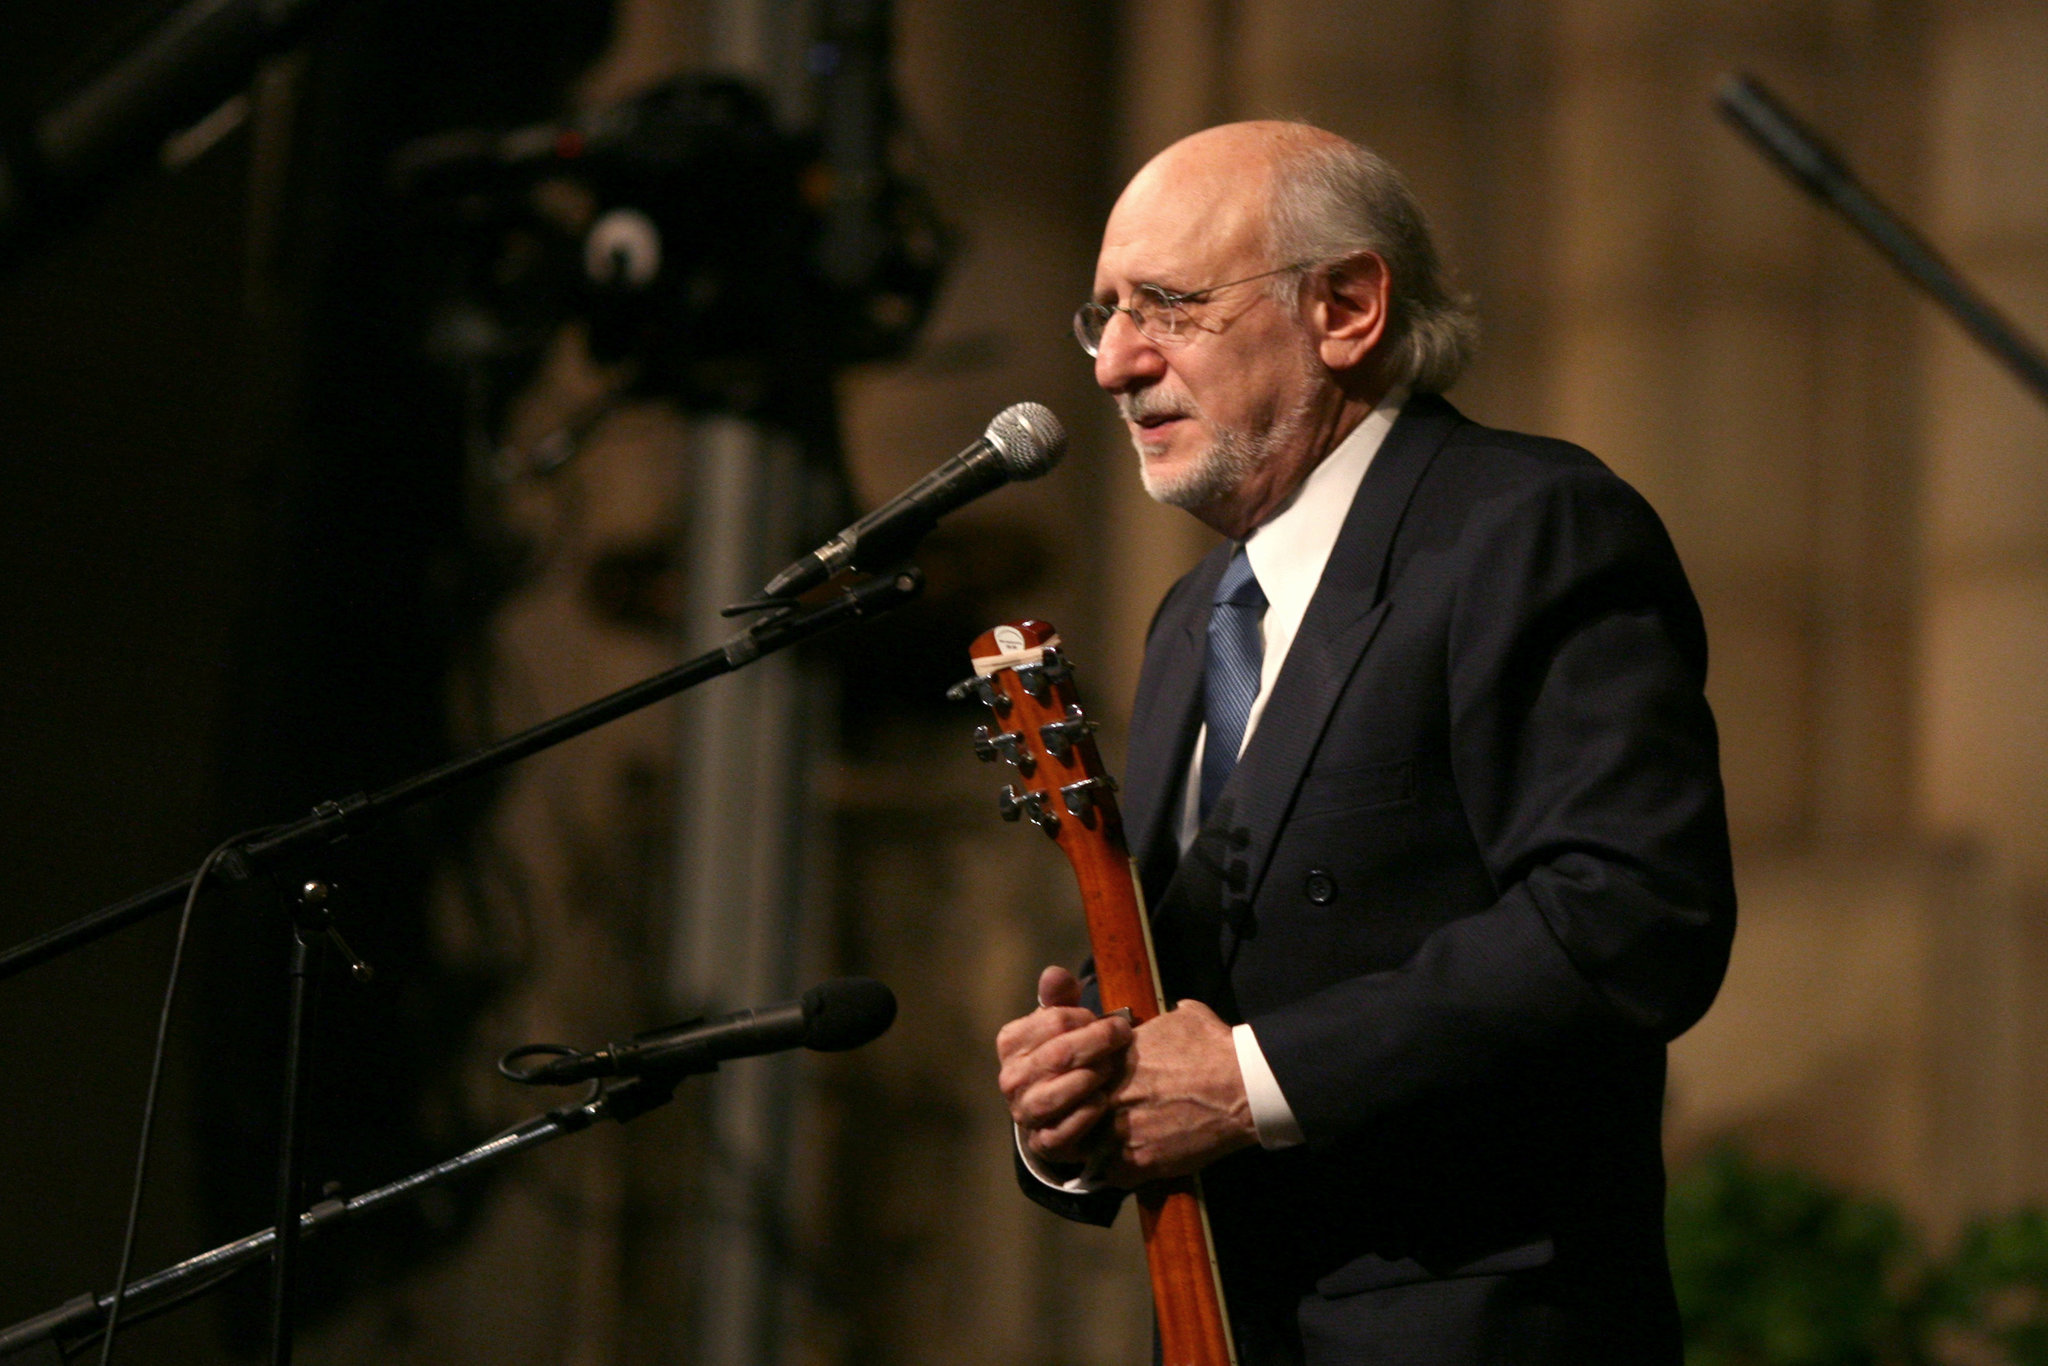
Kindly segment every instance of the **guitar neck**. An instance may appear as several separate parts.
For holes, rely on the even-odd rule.
[[[1164,1003],[1147,913],[1127,846],[1113,781],[1104,769],[1056,632],[1046,622],[1026,621],[1001,625],[977,638],[970,650],[976,675],[954,689],[955,697],[977,696],[991,710],[992,722],[976,729],[976,753],[986,761],[1005,761],[1017,775],[1000,793],[999,808],[1006,820],[1028,820],[1057,842],[1073,868],[1081,893],[1103,1010],[1129,1009],[1139,1024],[1159,1014]],[[1165,1366],[1235,1366],[1236,1357],[1216,1268],[1213,1240],[1198,1177],[1147,1185],[1137,1192]]]

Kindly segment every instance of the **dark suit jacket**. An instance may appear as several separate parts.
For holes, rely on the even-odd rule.
[[[1426,394],[1411,399],[1369,468],[1251,743],[1186,858],[1174,838],[1181,786],[1199,725],[1208,605],[1230,547],[1210,555],[1166,596],[1151,630],[1132,726],[1125,809],[1170,997],[1203,999],[1229,1021],[1249,1021],[1308,1140],[1303,1148],[1233,1154],[1204,1173],[1244,1363],[1678,1362],[1677,1321],[1663,1245],[1660,1127],[1665,1043],[1701,1016],[1719,986],[1733,930],[1734,896],[1700,613],[1663,525],[1640,496],[1586,452],[1569,444],[1487,429]],[[1117,1196],[1067,1197],[1026,1176],[1025,1190],[1066,1216],[1107,1223]]]

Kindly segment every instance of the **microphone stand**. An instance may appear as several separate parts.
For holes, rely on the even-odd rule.
[[[676,1069],[618,1082],[581,1104],[561,1107],[527,1119],[464,1153],[352,1198],[326,1198],[289,1221],[294,1238],[307,1238],[384,1208],[412,1194],[447,1181],[470,1170],[589,1127],[602,1118],[624,1123],[668,1102],[681,1078],[707,1068]],[[277,1228],[267,1228],[134,1280],[124,1294],[120,1328],[151,1318],[215,1288],[241,1269],[285,1249]],[[106,1325],[113,1296],[89,1292],[0,1331],[0,1359],[40,1349],[43,1360],[62,1362],[84,1347]]]
[[[1729,77],[1716,96],[1721,111],[1792,179],[1821,202],[1836,210],[1900,271],[1943,307],[1980,344],[2002,363],[2040,400],[2048,404],[2048,359],[1948,264],[1918,233],[1867,191],[1834,151],[1806,127],[1755,78],[1744,74]]]
[[[922,574],[913,565],[854,585],[811,607],[779,606],[716,648],[671,669],[371,794],[358,793],[317,804],[310,815],[241,845],[223,860],[236,877],[316,846],[334,844],[373,825],[379,818],[422,802],[468,780],[488,775],[522,759],[853,619],[876,616],[908,601],[922,590]],[[189,873],[0,952],[0,982],[180,903],[194,876]]]
[[[845,588],[810,607],[774,598],[729,610],[763,610],[763,615],[719,647],[626,688],[371,794],[358,793],[318,804],[307,818],[254,837],[222,856],[222,866],[241,878],[360,833],[382,818],[709,680],[850,620],[881,614],[918,595],[923,575],[910,565]],[[290,1366],[296,1243],[307,1217],[297,1213],[302,1152],[307,1010],[322,951],[330,944],[343,950],[360,981],[369,969],[347,951],[332,923],[329,883],[311,880],[303,885],[294,919],[289,1015],[275,1202],[278,1220],[261,1245],[267,1252],[274,1242],[271,1366]],[[196,871],[100,910],[0,954],[0,981],[180,903],[191,888]]]

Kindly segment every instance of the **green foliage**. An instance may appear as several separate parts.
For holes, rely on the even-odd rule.
[[[1691,1166],[1673,1182],[1668,1205],[1669,1244],[1691,1366],[2048,1366],[2048,1213],[2031,1209],[1970,1224],[1947,1259],[1935,1259],[1895,1205],[1846,1194],[1794,1169],[1768,1167],[1726,1148]]]
[[[1906,1339],[1897,1286],[1915,1249],[1899,1212],[1877,1201],[1851,1199],[1796,1171],[1761,1167],[1733,1150],[1723,1150],[1695,1165],[1672,1187],[1668,1208],[1669,1243],[1687,1341],[1687,1366],[1872,1366],[1912,1359],[1901,1350]]]
[[[2048,1366],[2048,1215],[2038,1210],[2025,1210],[1996,1220],[1978,1221],[1965,1230],[1954,1256],[1946,1265],[1930,1269],[1924,1293],[1925,1311],[1933,1334],[1948,1354],[1930,1360],[2004,1361],[2016,1366]]]

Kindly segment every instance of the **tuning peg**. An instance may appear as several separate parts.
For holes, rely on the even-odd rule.
[[[1022,687],[1026,694],[1036,701],[1044,701],[1048,693],[1049,680],[1045,667],[1041,662],[1017,666],[1015,672]]]
[[[1020,793],[1013,786],[1007,785],[998,792],[998,810],[1003,819],[1013,822],[1026,817],[1050,836],[1057,836],[1059,816],[1048,806],[1045,793],[1028,790]]]
[[[1037,662],[1018,666],[1015,671],[1026,693],[1035,700],[1044,701],[1050,685],[1066,680],[1073,674],[1071,664],[1056,647],[1046,647]]]
[[[1033,758],[1030,752],[1022,747],[1023,736],[1020,732],[1010,731],[997,732],[991,725],[976,726],[974,737],[974,752],[983,762],[991,762],[1000,757],[1026,774],[1033,768]]]
[[[1077,704],[1070,703],[1065,707],[1065,719],[1042,724],[1039,729],[1041,739],[1048,753],[1061,762],[1066,761],[1074,743],[1096,729],[1096,723],[1086,719],[1082,710]]]
[[[949,701],[960,702],[975,698],[1000,714],[1008,711],[1011,704],[1008,696],[1000,691],[989,677],[976,675],[953,685],[947,689],[946,695]]]
[[[1024,690],[1035,700],[1044,701],[1049,686],[1068,679],[1072,673],[1071,664],[1056,647],[1046,647],[1037,663],[1017,666],[1016,672]]]
[[[1060,789],[1069,812],[1083,822],[1087,821],[1098,799],[1098,795],[1105,796],[1117,790],[1115,782],[1106,776],[1097,776],[1062,785]]]

